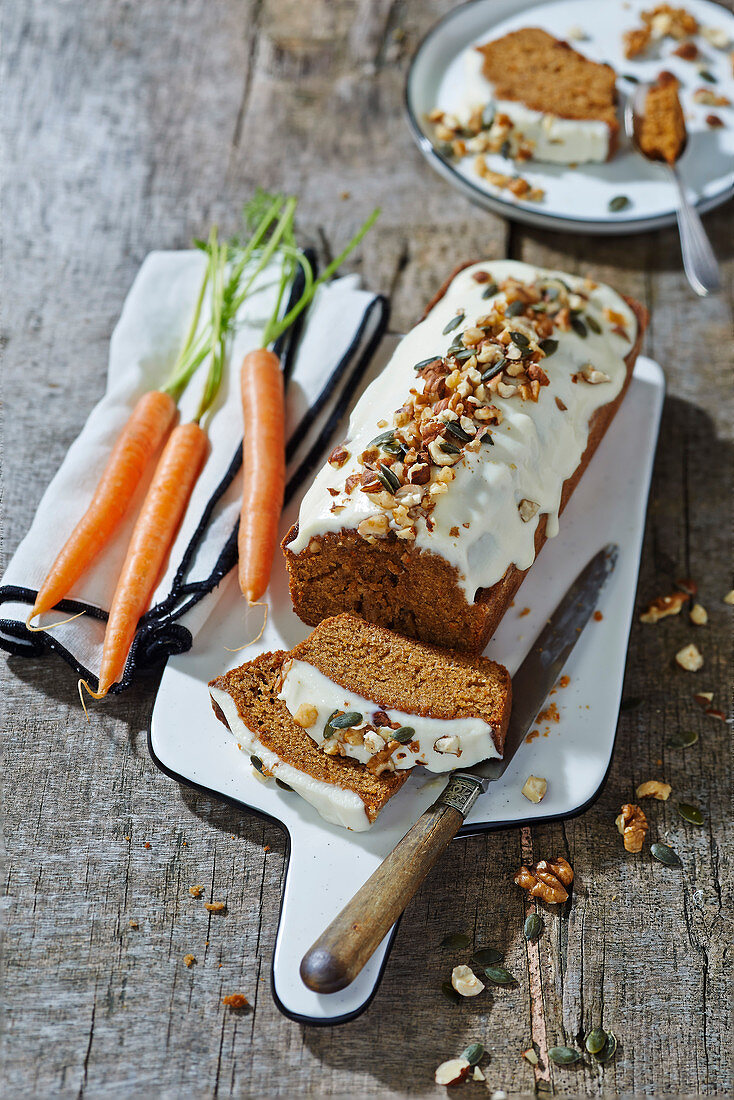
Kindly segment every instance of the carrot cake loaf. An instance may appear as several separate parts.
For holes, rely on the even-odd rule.
[[[253,766],[266,778],[275,777],[311,804],[326,821],[358,831],[367,830],[379,812],[407,779],[409,772],[385,769],[379,774],[347,756],[325,754],[291,714],[280,696],[283,663],[290,656],[284,651],[264,654],[212,681],[209,686],[213,708],[217,717],[230,729],[241,749],[250,756]]]
[[[538,28],[525,28],[466,51],[465,91],[461,108],[453,115],[436,109],[428,118],[436,126],[436,136],[453,155],[500,152],[519,160],[535,160],[568,164],[605,161],[615,153],[619,130],[616,108],[617,97],[614,71],[609,65],[592,62],[569,45]]]
[[[623,398],[641,342],[646,311],[608,287],[590,280],[509,260],[472,264],[451,277],[421,322],[402,339],[388,365],[357,403],[344,442],[335,447],[303,499],[298,520],[283,541],[294,609],[311,626],[344,610],[427,642],[471,652],[482,651],[547,537],[557,534],[560,514]]]
[[[501,755],[510,712],[511,684],[507,669],[483,657],[473,658],[412,641],[349,614],[323,620],[306,640],[295,647],[282,664],[279,695],[296,723],[308,732],[321,751],[331,757],[352,757],[377,776],[387,771],[403,771],[421,763],[433,772],[446,772]]]
[[[650,86],[645,95],[645,102],[638,137],[641,150],[649,157],[674,164],[682,152],[686,142],[686,125],[678,93],[679,82],[672,73],[664,71],[659,74],[656,82]]]

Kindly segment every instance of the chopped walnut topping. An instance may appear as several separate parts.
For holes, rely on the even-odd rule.
[[[586,364],[577,375],[591,385],[596,385],[612,381],[610,376],[603,371],[597,369],[591,364]]]
[[[314,705],[306,703],[302,703],[298,707],[293,716],[295,723],[304,729],[310,729],[316,722],[318,718],[318,710]]]
[[[451,983],[454,989],[463,997],[472,997],[478,995],[485,987],[484,983],[476,976],[469,966],[465,965],[460,965],[453,968],[451,976]]]
[[[699,603],[695,603],[691,609],[689,615],[691,622],[695,625],[706,625],[708,621],[708,615],[706,609]]]
[[[459,738],[455,735],[448,735],[438,738],[434,744],[434,749],[437,753],[446,754],[450,754],[460,756],[461,752],[459,745]]]
[[[655,623],[666,617],[679,614],[684,604],[688,601],[689,597],[685,592],[676,591],[669,595],[655,598],[649,606],[647,611],[640,616],[640,621],[644,623]]]
[[[635,794],[638,799],[648,797],[652,797],[658,800],[667,801],[673,788],[668,784],[658,780],[649,780],[639,785],[636,790]]]
[[[694,101],[698,104],[715,107],[727,107],[731,105],[731,101],[726,96],[717,94],[709,88],[702,87],[695,90],[692,97]]]
[[[344,446],[340,444],[333,449],[328,458],[328,463],[337,469],[342,467],[348,460],[350,455]]]
[[[639,806],[632,804],[624,804],[615,822],[620,833],[623,837],[624,849],[632,853],[637,853],[641,851],[648,826],[647,818]]]
[[[539,897],[548,903],[557,904],[565,902],[569,896],[566,887],[570,885],[574,878],[572,866],[561,856],[552,861],[541,860],[529,868],[523,865],[513,879],[517,885],[526,890],[533,896]]]
[[[704,665],[704,658],[698,649],[695,644],[691,643],[677,652],[675,656],[676,661],[680,667],[687,671],[696,672]]]
[[[649,28],[654,39],[658,39],[668,36],[678,40],[682,40],[696,34],[699,28],[698,20],[684,8],[675,8],[667,3],[662,3],[649,10],[640,13],[641,20]]]
[[[538,512],[540,507],[538,503],[532,501],[524,497],[519,503],[518,508],[522,521],[526,523],[533,519]]]
[[[366,518],[359,523],[357,529],[358,533],[365,539],[369,536],[378,537],[383,537],[388,534],[389,526],[389,522],[386,516],[382,514],[377,514]]]

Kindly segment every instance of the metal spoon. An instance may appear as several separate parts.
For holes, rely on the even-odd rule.
[[[685,273],[692,288],[698,295],[703,297],[720,289],[721,284],[718,264],[696,208],[689,202],[684,185],[676,166],[660,158],[649,157],[639,145],[639,132],[644,112],[646,95],[651,85],[640,84],[626,102],[624,116],[626,133],[637,152],[648,159],[659,163],[668,170],[676,185],[679,199],[676,213],[680,235],[682,256]],[[680,151],[679,156],[684,152],[685,142]]]

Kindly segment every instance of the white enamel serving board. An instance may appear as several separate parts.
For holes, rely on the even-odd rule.
[[[620,544],[619,561],[600,603],[604,619],[589,624],[567,665],[570,685],[553,696],[562,717],[547,734],[522,747],[506,774],[477,802],[463,833],[572,815],[590,804],[603,785],[613,750],[654,453],[664,390],[662,369],[650,359],[639,358],[627,397],[563,516],[560,535],[546,545],[486,652],[514,672],[563,592],[594,553],[607,542]],[[351,1019],[367,1006],[378,985],[393,933],[388,936],[358,979],[343,992],[317,996],[299,980],[299,963],[305,951],[437,795],[444,781],[419,768],[383,811],[369,832],[355,833],[326,823],[299,796],[256,779],[248,761],[211,710],[207,681],[264,650],[291,648],[309,632],[291,610],[282,558],[278,555],[272,580],[268,624],[261,640],[239,655],[226,652],[256,635],[262,623],[263,609],[246,610],[233,573],[222,583],[220,599],[190,651],[168,661],[154,708],[149,741],[153,760],[168,774],[282,823],[290,838],[290,853],[272,971],[273,991],[280,1009],[291,1017],[326,1024]],[[519,791],[530,773],[547,778],[548,793],[540,805],[530,804]],[[295,500],[284,519],[284,533],[298,509]]]
[[[679,77],[689,139],[678,168],[701,213],[719,205],[734,195],[734,107],[713,107],[696,104],[691,97],[698,87],[710,88],[734,101],[734,87],[729,52],[734,46],[734,15],[711,0],[685,0],[684,6],[703,25],[724,29],[731,43],[727,49],[715,49],[699,34],[695,40],[701,52],[701,61],[718,82],[710,85],[698,73],[697,65],[672,55],[677,43],[668,37],[643,57],[628,62],[623,56],[621,32],[641,24],[638,13],[655,5],[646,0],[471,0],[450,11],[424,38],[411,64],[406,87],[406,107],[413,138],[432,167],[472,200],[500,215],[531,224],[584,233],[625,234],[675,223],[676,192],[665,168],[651,163],[633,151],[623,134],[616,155],[608,163],[567,166],[528,162],[517,169],[532,185],[545,189],[545,199],[535,203],[519,201],[484,181],[473,168],[474,156],[450,164],[434,151],[425,115],[436,106],[452,112],[461,101],[464,78],[463,52],[469,47],[527,26],[538,26],[563,39],[572,27],[582,28],[587,38],[570,43],[591,60],[610,63],[617,73],[620,107],[635,85],[624,77],[629,73],[643,83],[654,80],[663,68]],[[516,172],[514,163],[494,154],[486,159],[491,169],[512,175]],[[618,213],[608,212],[608,202],[622,193],[630,198],[630,207]],[[714,112],[725,125],[717,130],[708,127],[704,118]]]

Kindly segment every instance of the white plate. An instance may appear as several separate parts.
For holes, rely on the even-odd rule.
[[[583,811],[598,794],[605,780],[613,749],[654,453],[664,389],[662,370],[654,361],[639,358],[627,397],[563,516],[560,535],[547,543],[486,652],[514,672],[563,592],[594,553],[608,541],[620,544],[619,561],[601,601],[602,621],[590,623],[567,664],[570,685],[554,695],[561,721],[521,750],[504,776],[477,803],[460,835],[564,817]],[[264,637],[246,652],[233,656],[223,648],[238,646],[259,632],[263,610],[246,611],[233,574],[223,583],[219,601],[189,653],[168,660],[154,708],[148,746],[155,763],[171,777],[280,822],[289,835],[290,851],[272,971],[273,992],[279,1008],[289,1017],[311,1023],[335,1023],[352,1019],[367,1006],[376,989],[394,932],[390,933],[357,980],[340,993],[320,996],[307,989],[298,977],[301,956],[440,791],[444,781],[420,768],[388,804],[368,833],[353,833],[323,821],[313,808],[294,794],[260,781],[224,726],[213,715],[207,689],[208,680],[264,650],[291,648],[309,632],[291,610],[284,565],[279,554],[271,584],[270,612]],[[519,791],[530,772],[548,779],[547,797],[535,807]],[[296,515],[298,502],[294,502],[282,524],[284,533]]]
[[[718,79],[716,84],[707,84],[699,75],[696,64],[671,55],[677,43],[668,37],[650,57],[627,62],[622,53],[622,31],[641,24],[638,13],[653,6],[649,0],[555,0],[546,4],[533,0],[469,0],[439,21],[420,44],[410,68],[406,88],[406,104],[411,130],[418,146],[433,168],[474,201],[502,216],[531,224],[582,233],[627,234],[675,223],[676,192],[665,168],[648,162],[630,148],[624,137],[614,158],[606,163],[573,167],[529,162],[521,167],[521,175],[547,193],[540,203],[521,202],[492,187],[473,170],[473,155],[453,164],[443,159],[433,148],[425,115],[436,106],[453,112],[461,97],[464,78],[463,55],[467,48],[525,26],[538,26],[563,39],[571,27],[581,27],[589,37],[572,44],[592,60],[609,62],[618,74],[631,74],[641,81],[652,81],[663,68],[673,72],[682,83],[681,97],[689,133],[688,145],[679,163],[680,173],[701,213],[714,208],[734,196],[734,108],[713,108],[693,103],[692,94],[697,87],[710,88],[734,101],[734,87],[728,50],[714,49],[700,35],[695,38],[707,69]],[[724,29],[734,49],[734,15],[709,0],[686,0],[685,7],[704,25]],[[609,201],[622,193],[631,199],[630,207],[614,215],[608,212]],[[486,159],[491,169],[513,174],[512,162],[493,154]],[[618,82],[621,103],[635,85],[620,76]],[[711,130],[704,121],[709,113],[717,114],[726,126]]]

